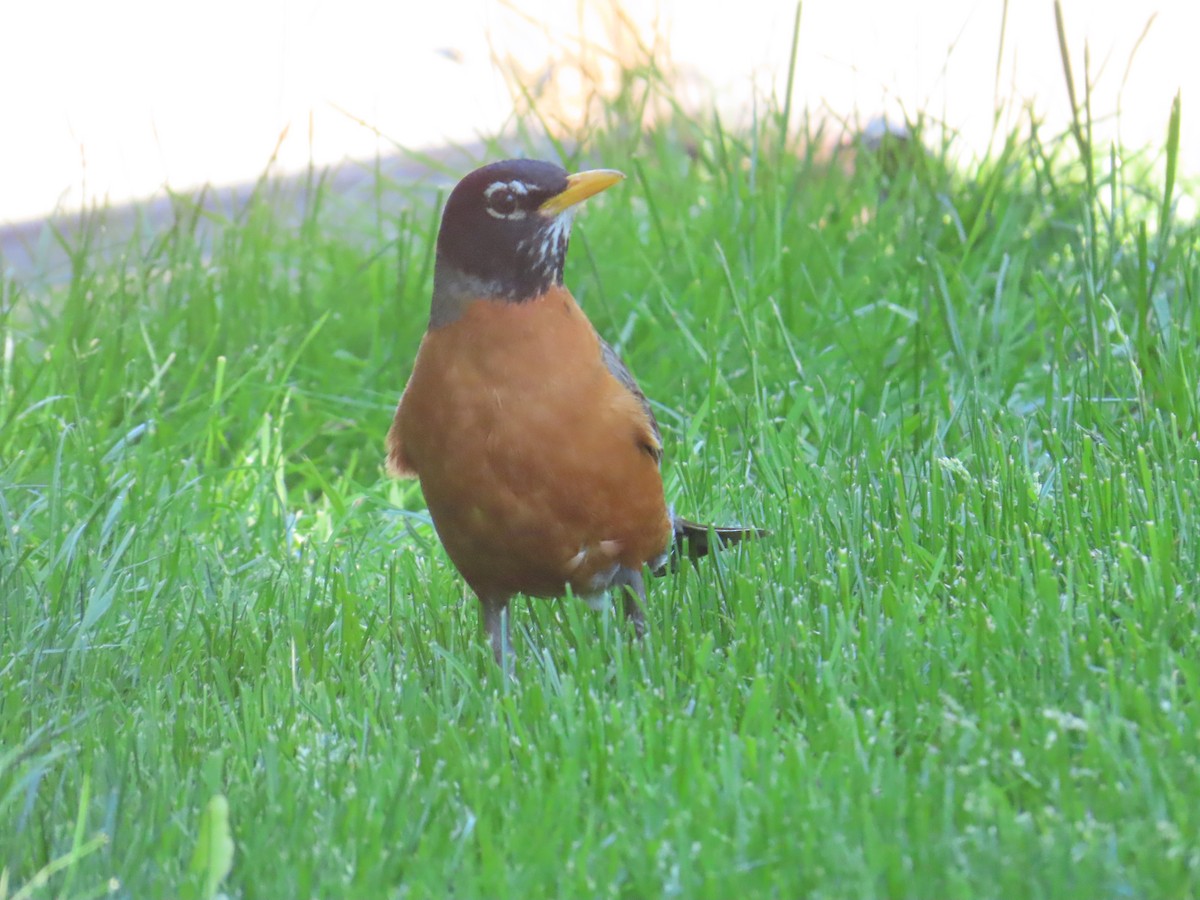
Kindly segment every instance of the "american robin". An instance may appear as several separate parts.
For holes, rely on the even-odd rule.
[[[479,599],[497,662],[508,652],[508,604],[515,593],[552,598],[570,591],[596,608],[612,589],[622,589],[624,611],[640,637],[644,630],[644,568],[662,569],[674,544],[686,544],[693,557],[708,553],[710,531],[724,544],[760,533],[755,529],[711,528],[675,516],[665,501],[660,466],[663,449],[659,426],[641,389],[613,349],[601,339],[563,283],[563,270],[575,205],[624,179],[619,171],[601,169],[571,174],[548,161],[510,160],[483,166],[460,180],[446,202],[438,238],[430,321],[387,437],[389,472],[419,479],[434,526],[451,560]]]

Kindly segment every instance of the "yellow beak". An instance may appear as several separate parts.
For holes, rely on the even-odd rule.
[[[572,174],[567,177],[568,186],[565,190],[542,203],[538,211],[550,217],[556,216],[573,206],[619,182],[625,178],[624,174],[616,170],[608,169],[595,169]]]

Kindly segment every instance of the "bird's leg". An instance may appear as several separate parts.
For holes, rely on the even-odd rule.
[[[630,568],[621,567],[612,584],[619,587],[622,593],[623,605],[623,612],[627,620],[632,621],[636,637],[640,639],[645,635],[645,619],[643,605],[646,599],[644,581],[641,571]]]
[[[480,594],[479,598],[483,611],[484,624],[489,636],[496,661],[506,672],[510,666],[513,652],[509,639],[509,596],[487,596]]]

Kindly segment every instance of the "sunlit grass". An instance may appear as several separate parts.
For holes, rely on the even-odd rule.
[[[416,487],[383,479],[383,437],[426,321],[436,214],[428,193],[380,180],[376,200],[350,225],[329,226],[316,202],[292,225],[263,197],[204,241],[184,204],[176,227],[128,259],[92,252],[84,229],[62,288],[4,287],[0,326],[0,815],[0,896],[24,886],[64,896],[205,894],[209,800],[226,796],[236,856],[221,889],[232,896],[1074,896],[1187,896],[1198,890],[1200,486],[1197,445],[1196,223],[1173,219],[1174,188],[1151,159],[1111,167],[1062,138],[1015,136],[980,164],[956,168],[922,138],[886,159],[852,147],[811,153],[790,110],[739,133],[680,113],[650,129],[628,128],[642,106],[635,81],[579,155],[631,175],[578,219],[567,283],[639,377],[666,431],[668,492],[688,516],[765,525],[774,535],[652,584],[647,641],[630,644],[617,617],[537,601],[515,605],[518,677],[506,684],[478,632],[476,606],[437,545]]]

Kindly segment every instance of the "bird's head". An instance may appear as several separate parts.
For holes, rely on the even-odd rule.
[[[578,203],[623,179],[620,171],[599,169],[570,174],[553,163],[531,160],[508,160],[487,165],[466,175],[451,192],[444,209],[438,240],[431,325],[435,327],[455,320],[469,301],[481,297],[513,302],[533,299],[561,282],[572,221]]]

